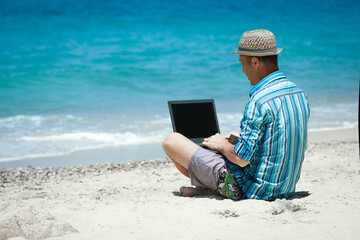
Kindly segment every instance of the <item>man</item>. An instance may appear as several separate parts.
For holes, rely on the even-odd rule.
[[[190,178],[191,182],[197,188],[189,187],[180,187],[180,195],[189,197],[198,195],[219,194],[235,200],[240,200],[245,198],[271,200],[288,197],[295,192],[295,186],[299,179],[307,142],[307,123],[310,113],[306,93],[296,85],[288,80],[278,67],[277,56],[282,50],[277,48],[275,37],[269,30],[255,30],[244,33],[239,43],[238,51],[232,54],[239,54],[239,60],[243,67],[243,71],[253,87],[250,91],[250,97],[246,105],[240,125],[240,132],[232,132],[225,136],[217,134],[203,140],[203,147],[199,147],[191,141],[179,133],[172,133],[163,140],[163,149],[181,173]],[[216,150],[222,154],[213,153],[204,148]]]

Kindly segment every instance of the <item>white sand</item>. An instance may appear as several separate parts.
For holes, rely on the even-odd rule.
[[[142,162],[130,162],[119,164],[57,168],[44,168],[0,169],[0,240],[11,238],[18,239],[207,239],[360,239],[360,167],[357,128],[333,131],[311,133],[301,178],[297,186],[298,198],[290,200],[278,200],[271,202],[256,200],[247,200],[236,202],[218,197],[185,198],[177,196],[179,187],[183,185],[189,185],[189,180],[180,174],[167,159]]]

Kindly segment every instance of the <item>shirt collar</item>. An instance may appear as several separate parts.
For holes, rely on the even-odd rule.
[[[249,93],[251,98],[251,96],[252,96],[266,85],[274,80],[279,79],[277,78],[285,77],[284,73],[282,71],[278,70],[270,74],[265,77],[253,87],[252,88]]]

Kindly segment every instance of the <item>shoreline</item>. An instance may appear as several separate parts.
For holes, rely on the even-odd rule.
[[[296,197],[288,200],[280,199],[271,202],[251,199],[236,202],[216,196],[207,196],[191,198],[179,197],[178,189],[182,186],[190,186],[189,180],[176,170],[170,160],[164,158],[141,161],[127,161],[119,163],[54,167],[27,167],[0,169],[0,239],[38,239],[57,240],[100,239],[144,239],[144,235],[149,239],[234,239],[239,237],[237,229],[247,229],[241,232],[242,237],[248,239],[287,239],[289,235],[296,239],[359,239],[360,235],[358,228],[360,224],[360,191],[358,187],[360,183],[359,143],[357,128],[352,129],[309,133],[309,140],[300,180],[297,185]]]
[[[166,158],[166,154],[164,153],[160,142],[153,143],[146,143],[139,145],[131,145],[113,146],[89,149],[78,150],[64,155],[44,156],[24,158],[18,160],[0,161],[0,168],[11,168],[31,166],[34,167],[45,167],[68,166],[88,165],[114,163],[119,163],[129,161],[144,161],[150,159]],[[325,137],[330,134],[331,136],[336,135],[346,135],[350,132],[354,131],[358,132],[358,126],[350,128],[338,128],[318,130],[313,129],[308,131],[310,143],[314,139]]]
[[[0,168],[9,168],[30,166],[37,167],[46,167],[67,166],[88,165],[95,164],[118,163],[129,161],[142,161],[150,159],[165,158],[166,156],[162,149],[161,142],[156,143],[148,143],[141,145],[121,146],[107,147],[91,149],[79,150],[65,155],[49,156],[29,158],[19,160],[7,161],[0,161]]]
[[[319,142],[323,142],[331,140],[336,140],[340,141],[349,140],[355,140],[359,141],[358,131],[358,127],[357,125],[351,128],[340,128],[321,130],[314,130],[308,131],[308,143]]]

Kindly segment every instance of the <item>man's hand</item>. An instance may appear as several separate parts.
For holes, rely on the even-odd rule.
[[[205,138],[202,144],[205,147],[221,152],[227,159],[241,167],[244,167],[249,164],[249,162],[244,160],[237,155],[234,151],[234,145],[237,143],[238,139],[238,133],[234,132],[230,132],[227,136],[223,136],[219,134],[218,133],[208,138]]]
[[[238,141],[239,133],[237,132],[231,132],[224,136],[223,136],[218,133],[214,135],[209,137],[210,138],[205,138],[202,144],[202,146],[221,152],[225,147],[225,145],[228,145],[228,143],[235,145]]]
[[[229,142],[228,141],[227,138],[223,136],[218,133],[214,135],[213,135],[208,138],[205,138],[202,144],[202,146],[221,152],[224,147],[225,144]]]

